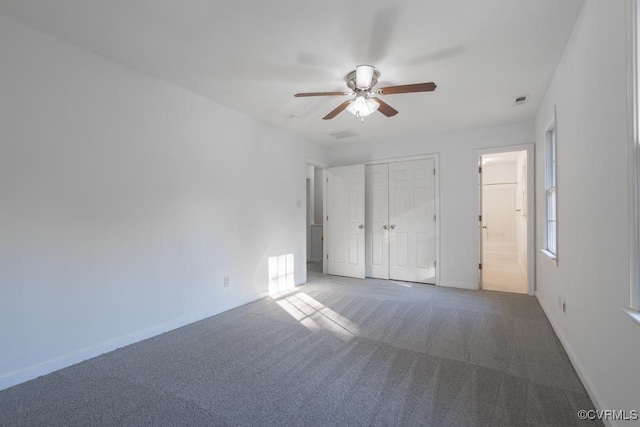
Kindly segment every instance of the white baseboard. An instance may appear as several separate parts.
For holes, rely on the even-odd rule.
[[[67,355],[16,371],[0,377],[0,390],[2,390],[70,366],[117,349],[161,334],[241,306],[266,297],[269,292],[261,292],[250,297],[238,300],[232,306],[221,309],[212,310],[192,315],[186,316],[117,338]]]
[[[580,379],[595,406],[597,410],[602,410],[606,408],[596,390],[589,378],[582,367],[576,355],[564,334],[562,333],[554,319],[550,314],[550,311],[536,292],[536,297],[540,305],[564,348],[568,355],[570,360]],[[603,420],[604,424],[611,427],[616,427],[617,423],[612,420]]]

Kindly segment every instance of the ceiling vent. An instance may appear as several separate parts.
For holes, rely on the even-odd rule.
[[[337,140],[344,139],[358,136],[358,134],[353,131],[349,129],[345,130],[328,133],[330,134],[327,134]]]
[[[528,100],[528,96],[524,95],[526,96],[520,96],[515,98],[514,106],[515,104],[516,106],[525,104]]]

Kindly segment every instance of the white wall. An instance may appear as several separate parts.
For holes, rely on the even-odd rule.
[[[440,153],[440,197],[441,251],[440,256],[441,272],[440,285],[473,289],[477,288],[477,218],[478,212],[476,203],[477,189],[477,167],[474,167],[474,150],[478,149],[531,143],[534,139],[534,122],[524,122],[487,128],[445,133],[424,135],[390,144],[386,141],[361,143],[341,143],[329,148],[329,163],[334,166],[363,163],[370,161],[436,153]]]
[[[552,264],[539,250],[537,256],[537,295],[593,397],[602,409],[639,410],[638,385],[640,381],[638,358],[640,351],[640,327],[620,310],[630,302],[627,206],[627,152],[626,19],[628,13],[623,0],[604,1],[587,0],[536,119],[537,161],[537,248],[543,244],[544,217],[544,144],[545,131],[553,116],[553,108],[557,105],[558,165],[558,265]],[[563,315],[559,302],[562,297],[567,302],[567,312]]]
[[[0,16],[0,273],[0,389],[113,348],[256,299],[268,289],[268,257],[291,253],[295,255],[295,282],[305,282],[305,158],[326,162],[324,151],[317,146],[294,138],[203,98],[61,42]],[[223,287],[223,276],[230,276],[230,287]]]

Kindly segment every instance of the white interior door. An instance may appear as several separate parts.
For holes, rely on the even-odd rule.
[[[366,166],[365,173],[365,194],[366,216],[365,228],[366,234],[365,240],[366,250],[366,277],[389,279],[389,236],[388,232],[389,218],[389,179],[388,164]]]
[[[389,271],[391,279],[427,283],[435,283],[436,275],[436,232],[435,199],[435,160],[431,159],[419,160],[393,163],[389,163],[389,218],[390,256]]]
[[[516,246],[515,212],[516,190],[516,184],[499,184],[495,185],[483,185],[482,206],[483,212],[482,216],[483,222],[483,258],[489,260],[495,260],[515,262],[517,257]]]
[[[331,168],[327,169],[327,208],[326,227],[328,264],[327,269],[328,274],[360,278],[365,278],[365,165],[360,165],[352,166]]]

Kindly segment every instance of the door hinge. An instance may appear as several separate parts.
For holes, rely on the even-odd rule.
[[[482,215],[478,215],[480,216],[478,218],[480,219],[478,219],[480,223],[481,221],[482,223]]]
[[[326,218],[327,222],[329,219],[328,215]]]
[[[434,175],[436,175],[436,170],[434,167],[433,173],[434,171]]]
[[[326,183],[330,182],[329,181],[328,177],[326,177]]]
[[[482,173],[482,168],[481,165],[478,169],[478,173]]]
[[[434,214],[433,219],[435,222],[436,220],[436,214]]]
[[[479,270],[482,270],[482,264],[480,263],[478,267]]]
[[[329,255],[327,253],[326,257],[327,261],[329,259]]]
[[[433,263],[434,269],[437,265],[437,261],[435,259]]]

